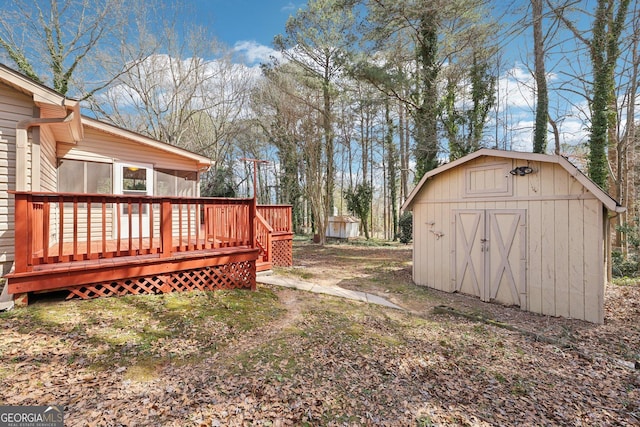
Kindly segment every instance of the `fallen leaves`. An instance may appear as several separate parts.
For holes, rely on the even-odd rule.
[[[631,425],[640,422],[640,373],[613,361],[613,357],[628,361],[638,350],[640,331],[637,325],[640,288],[628,287],[619,297],[615,288],[606,290],[616,307],[608,306],[607,324],[599,326],[563,319],[550,319],[504,307],[488,305],[457,295],[412,291],[408,286],[395,283],[384,287],[391,290],[386,296],[400,299],[407,294],[425,310],[413,314],[288,289],[260,288],[256,293],[196,294],[169,300],[152,296],[114,298],[107,302],[50,303],[0,315],[3,334],[0,340],[0,401],[7,404],[26,405],[57,403],[65,405],[65,425],[272,426],[401,426],[456,425],[463,426],[518,425]],[[481,310],[485,316],[573,345],[569,348],[535,340],[531,335],[444,314],[434,315],[430,308],[441,303],[472,312]],[[339,250],[332,248],[329,258],[308,259],[309,267],[333,264]],[[366,284],[357,268],[362,262],[358,256],[348,280],[360,277],[358,287]],[[384,263],[382,251],[370,258]],[[396,261],[387,261],[387,275]],[[372,289],[383,289],[377,278]],[[344,269],[345,257],[338,264]]]

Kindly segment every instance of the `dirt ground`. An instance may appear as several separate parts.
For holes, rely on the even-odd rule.
[[[640,358],[640,281],[622,286],[610,285],[605,288],[605,325],[596,325],[583,321],[538,315],[522,311],[516,308],[482,302],[477,298],[459,294],[451,294],[415,286],[412,281],[412,247],[408,245],[394,244],[379,246],[363,246],[340,243],[329,244],[323,247],[304,241],[295,243],[294,252],[294,268],[284,269],[279,274],[297,275],[307,280],[321,284],[336,285],[349,289],[373,293],[384,297],[417,315],[429,315],[438,306],[443,305],[463,312],[494,320],[540,336],[558,340],[571,346],[584,346],[585,352],[604,352],[631,363]]]
[[[104,425],[113,426],[163,425],[176,426],[356,426],[629,425],[640,425],[640,371],[633,366],[640,352],[640,285],[611,286],[606,289],[606,320],[604,325],[537,315],[456,294],[445,294],[411,284],[411,247],[400,245],[371,246],[344,244],[315,245],[303,240],[294,242],[295,267],[278,269],[275,273],[377,294],[407,309],[403,311],[284,288],[259,286],[257,292],[231,291],[109,298],[90,301],[43,300],[27,308],[0,314],[0,403],[15,405],[63,404],[66,426]]]

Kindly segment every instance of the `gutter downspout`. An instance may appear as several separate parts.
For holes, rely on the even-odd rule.
[[[30,191],[27,185],[28,177],[27,169],[28,159],[27,151],[28,143],[28,136],[27,132],[29,128],[46,124],[66,123],[72,121],[74,117],[74,112],[70,110],[65,118],[32,118],[19,121],[16,126],[16,166],[15,187],[16,191]],[[32,155],[32,159],[38,160],[32,163],[32,177],[39,174],[40,166],[39,159],[39,151],[36,155]],[[39,178],[36,184],[39,188]],[[32,179],[31,188],[35,181]]]

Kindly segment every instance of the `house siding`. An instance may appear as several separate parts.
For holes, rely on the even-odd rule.
[[[138,143],[132,142],[87,126],[84,126],[84,139],[76,144],[58,143],[57,158],[78,160],[113,164],[118,162],[129,163],[151,164],[154,168],[190,171],[197,171],[195,162],[162,150],[151,147],[143,147]],[[114,210],[109,210],[107,220],[107,234],[110,235],[113,229]],[[155,206],[154,236],[160,234],[160,223],[157,217],[160,208]],[[71,241],[73,237],[73,229],[68,225],[64,231],[63,241]],[[94,211],[91,222],[97,224],[100,217]],[[86,224],[86,217],[79,218],[80,224]],[[173,213],[174,221],[178,221],[177,211]],[[100,236],[92,231],[92,235],[95,239]],[[196,223],[194,213],[192,219],[192,224]],[[186,227],[186,217],[183,212],[183,218]],[[199,195],[197,184],[196,186],[196,196]],[[83,233],[80,238],[86,238]],[[70,214],[65,211],[65,216]],[[68,220],[65,224],[71,224]]]
[[[33,117],[34,103],[30,97],[0,82],[0,217],[0,271],[1,275],[9,274],[14,258],[14,198],[8,194],[8,190],[15,190],[16,162],[16,126],[19,121]],[[30,169],[30,159],[27,165]],[[29,152],[27,158],[31,157]]]
[[[449,292],[455,291],[455,231],[454,210],[517,210],[526,212],[526,270],[524,274],[526,296],[522,309],[546,315],[567,317],[603,323],[603,295],[605,278],[603,236],[604,207],[602,203],[559,164],[548,162],[528,162],[535,172],[524,176],[501,175],[493,170],[509,170],[527,163],[521,160],[487,156],[483,156],[429,178],[414,200],[414,281],[418,284]],[[481,171],[473,178],[482,181],[473,183],[474,188],[469,188],[469,170]],[[488,187],[499,188],[499,192],[481,194],[484,178]],[[493,182],[496,176],[505,178],[505,185]],[[497,250],[489,241],[489,250]]]
[[[76,144],[58,143],[57,158],[65,158],[78,160],[113,163],[113,162],[142,163],[151,164],[156,168],[184,170],[197,170],[195,162],[162,150],[155,149],[151,147],[142,148],[141,144],[121,139],[116,136],[85,126],[84,131],[84,139]]]

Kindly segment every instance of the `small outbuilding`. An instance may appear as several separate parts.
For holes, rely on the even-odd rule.
[[[342,215],[338,216],[332,216],[328,218],[327,237],[343,239],[356,239],[359,235],[359,231],[360,221],[355,217],[347,215]]]
[[[626,210],[564,157],[529,153],[483,149],[427,172],[403,204],[403,210],[413,210],[413,280],[417,284],[448,292],[459,292],[476,296],[482,300],[517,306],[524,310],[547,315],[586,320],[597,323],[604,323],[604,293],[610,255],[610,218]]]

